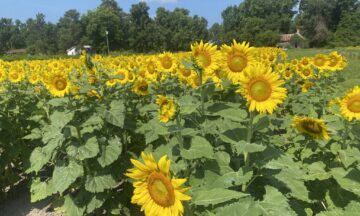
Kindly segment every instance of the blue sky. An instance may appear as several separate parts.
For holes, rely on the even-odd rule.
[[[70,9],[76,9],[82,13],[95,8],[100,4],[101,0],[0,0],[0,17],[18,19],[25,21],[26,19],[35,17],[36,13],[40,12],[46,15],[46,21],[57,22],[64,12]],[[150,15],[154,17],[156,9],[161,6],[171,10],[177,7],[180,7],[189,9],[192,15],[199,15],[205,17],[211,25],[216,22],[222,22],[221,13],[227,6],[234,5],[238,5],[242,0],[142,0],[147,2],[150,7]],[[120,7],[127,12],[128,12],[132,4],[137,4],[140,0],[117,0]]]

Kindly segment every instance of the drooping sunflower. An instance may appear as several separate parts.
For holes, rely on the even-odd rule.
[[[305,117],[295,116],[293,119],[293,125],[300,133],[304,133],[309,135],[317,139],[326,140],[328,140],[330,137],[325,123],[324,120],[315,118]]]
[[[147,81],[143,79],[140,79],[136,81],[133,86],[133,92],[138,95],[140,96],[144,96],[148,94],[149,86],[148,82]]]
[[[340,109],[341,113],[344,117],[345,118],[350,121],[354,119],[359,120],[360,120],[360,88],[359,86],[355,86],[352,90],[350,90],[347,94],[341,101]]]
[[[205,43],[202,41],[195,43],[191,45],[192,54],[195,59],[196,63],[204,70],[204,74],[210,74],[215,70],[217,69],[219,65],[220,57],[219,53],[217,50],[217,45],[214,45],[210,43]]]
[[[49,90],[50,94],[56,97],[65,97],[63,96],[70,93],[71,87],[72,86],[67,73],[60,71],[56,70],[52,72],[45,77],[44,78],[44,83],[47,89]]]
[[[244,42],[242,43],[237,43],[234,39],[232,46],[224,45],[221,47],[222,57],[223,55],[222,64],[222,68],[225,72],[230,80],[235,81],[239,78],[240,74],[250,65],[255,62],[254,53],[255,49],[252,47],[250,47],[249,43]]]
[[[191,197],[185,194],[189,189],[180,187],[186,182],[186,179],[178,179],[171,177],[170,170],[170,159],[169,161],[165,155],[157,163],[152,154],[147,154],[143,152],[141,154],[144,164],[137,160],[131,159],[131,162],[134,166],[134,168],[128,169],[125,175],[135,180],[133,186],[135,187],[131,201],[134,204],[141,206],[141,211],[144,211],[146,216],[182,216],[184,213],[184,208],[182,202],[183,201],[191,200]]]
[[[256,64],[251,66],[241,75],[239,80],[240,88],[237,92],[242,94],[246,99],[248,103],[250,111],[257,111],[260,113],[273,113],[277,106],[283,102],[286,97],[287,90],[285,88],[281,87],[285,82],[279,78],[281,77],[276,73],[272,71],[271,67],[267,67],[262,64]]]
[[[167,97],[162,95],[158,95],[156,102],[156,103],[159,107],[159,115],[160,121],[166,123],[168,122],[176,116],[177,110],[177,105],[172,98]]]

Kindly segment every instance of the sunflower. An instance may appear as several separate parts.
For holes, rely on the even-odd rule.
[[[128,78],[129,72],[127,69],[119,69],[113,74],[117,77],[115,79],[117,83],[124,85],[125,84],[128,82]]]
[[[325,122],[321,119],[312,118],[308,117],[303,117],[295,116],[293,119],[293,125],[300,133],[304,133],[309,135],[315,138],[323,140],[327,140],[330,138],[327,129]]]
[[[69,93],[71,89],[71,84],[68,77],[68,74],[64,72],[58,71],[54,71],[44,78],[44,83],[47,89],[49,90],[50,94],[56,97],[64,97],[64,95],[69,94]]]
[[[133,86],[133,92],[138,95],[140,96],[144,96],[148,94],[149,86],[148,82],[147,81],[143,79],[140,79],[136,81]]]
[[[261,64],[255,64],[248,68],[248,70],[244,73],[243,73],[239,80],[240,88],[237,92],[242,94],[246,99],[249,105],[249,110],[252,111],[256,110],[261,113],[272,113],[278,105],[282,103],[286,97],[286,89],[280,86],[284,84],[284,82],[277,73],[272,72],[271,67],[267,67]]]
[[[152,81],[156,81],[158,77],[157,61],[156,60],[154,57],[152,57],[148,59],[143,63],[143,66],[146,70],[146,78]]]
[[[312,65],[318,69],[322,71],[323,70],[327,69],[328,65],[328,57],[326,55],[322,54],[317,54],[311,61]]]
[[[177,179],[170,176],[170,159],[169,161],[165,155],[157,163],[152,154],[147,154],[143,152],[141,154],[144,164],[137,160],[131,159],[131,162],[134,166],[134,168],[128,169],[125,175],[136,180],[133,184],[134,188],[134,193],[131,200],[132,203],[141,206],[141,211],[144,211],[146,216],[182,216],[184,213],[184,208],[182,202],[183,201],[191,200],[191,197],[185,194],[189,189],[180,187],[186,182],[186,179]]]
[[[348,92],[346,96],[341,100],[341,103],[340,110],[343,116],[350,121],[354,119],[359,120],[360,120],[360,88],[359,86],[355,86],[352,90]]]
[[[312,82],[306,81],[301,85],[302,91],[303,92],[308,92],[314,85]]]
[[[332,71],[335,71],[343,69],[342,67],[343,63],[342,64],[343,60],[343,57],[335,51],[336,52],[331,52],[328,56],[329,60],[328,69]]]
[[[303,79],[308,79],[313,77],[313,75],[314,75],[311,67],[300,67],[298,73]]]
[[[0,69],[0,82],[2,82],[6,80],[7,79],[7,75],[5,70],[1,68]]]
[[[168,52],[164,52],[164,53],[159,55],[158,58],[158,67],[161,73],[162,72],[170,72],[170,73],[174,72],[174,71],[177,66],[175,59],[172,53]]]
[[[8,80],[13,83],[17,83],[22,81],[24,77],[24,72],[20,68],[14,67],[16,68],[11,69],[9,73],[8,74]]]
[[[159,113],[160,121],[166,123],[173,119],[176,115],[177,111],[177,105],[172,98],[166,97],[167,96],[158,95],[156,102],[156,103],[159,107]]]
[[[252,47],[250,47],[249,43],[244,42],[240,44],[241,43],[237,43],[234,39],[232,46],[224,45],[222,46],[221,51],[223,55],[222,66],[222,68],[225,72],[230,80],[235,81],[238,79],[240,74],[250,65],[255,61],[254,57],[254,53],[255,49]]]
[[[300,64],[302,67],[306,67],[310,66],[310,59],[308,57],[304,57],[300,60]]]
[[[285,70],[286,69],[284,64],[280,63],[275,66],[277,72],[280,73],[284,72]]]
[[[195,43],[191,45],[192,54],[195,59],[196,63],[204,70],[204,74],[210,74],[219,67],[220,56],[217,50],[217,45],[214,45],[209,43],[205,43],[202,41]]]

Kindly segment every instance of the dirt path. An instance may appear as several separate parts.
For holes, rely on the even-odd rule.
[[[30,203],[30,196],[28,190],[25,188],[16,192],[16,194],[12,195],[11,198],[3,203],[0,203],[0,216],[61,216],[60,214],[54,213],[48,211],[49,201],[46,200],[35,204]]]

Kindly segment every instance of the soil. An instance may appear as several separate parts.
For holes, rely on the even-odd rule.
[[[49,206],[49,200],[42,201],[37,203],[31,203],[30,200],[30,195],[27,188],[25,187],[16,191],[16,194],[12,194],[9,198],[9,199],[1,203],[0,204],[0,216],[61,216],[61,214],[58,214],[50,211]]]

